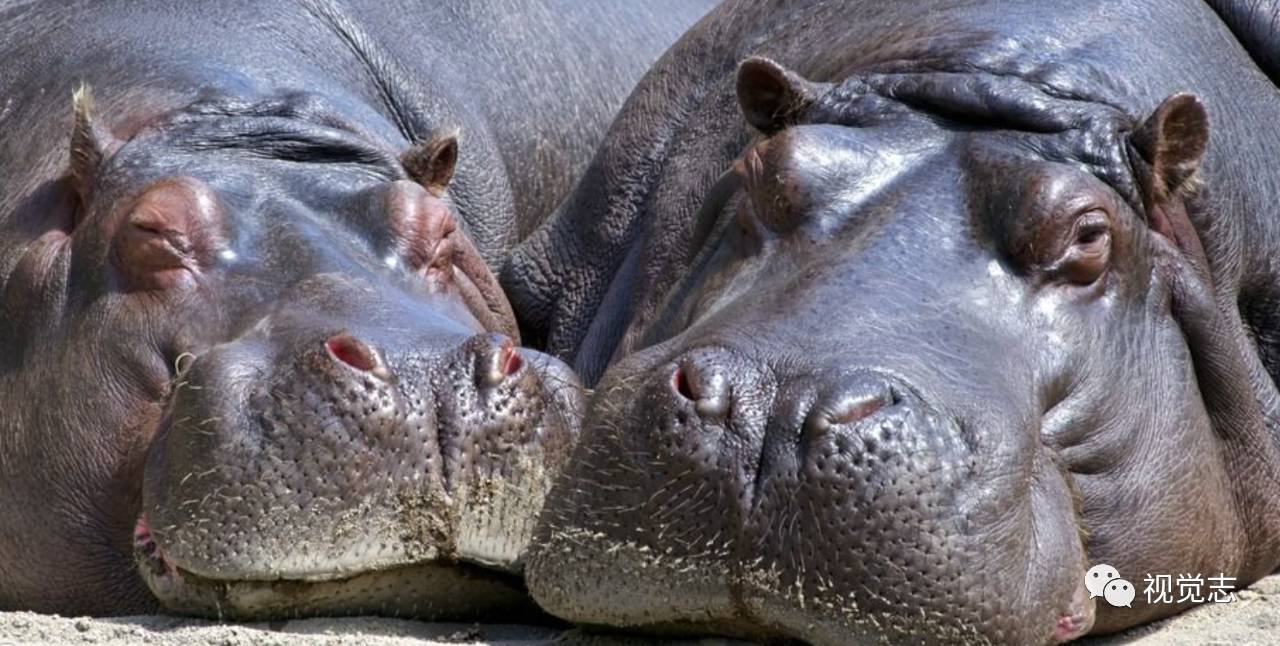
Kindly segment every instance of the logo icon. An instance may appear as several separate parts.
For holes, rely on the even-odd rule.
[[[1085,586],[1090,594],[1090,598],[1101,597],[1113,606],[1118,607],[1131,607],[1132,602],[1136,595],[1136,590],[1132,583],[1120,577],[1117,569],[1107,564],[1098,564],[1089,569],[1085,575]]]
[[[1132,608],[1131,604],[1137,594],[1134,585],[1125,579],[1113,579],[1106,587],[1104,595],[1104,599],[1114,607],[1125,607]]]
[[[1119,579],[1119,574],[1117,569],[1107,564],[1098,564],[1089,569],[1085,575],[1085,585],[1090,594],[1090,598],[1104,596],[1105,588],[1112,580]]]

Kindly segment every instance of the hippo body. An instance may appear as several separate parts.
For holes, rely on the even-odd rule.
[[[702,632],[825,643],[1047,643],[1118,630],[1185,609],[1191,602],[1148,603],[1143,577],[1200,573],[1244,586],[1280,565],[1280,470],[1276,302],[1280,302],[1280,173],[1274,163],[1280,109],[1265,29],[1273,10],[1182,1],[842,3],[730,0],[709,14],[674,46],[628,100],[585,175],[557,213],[514,254],[502,278],[528,339],[569,361],[594,388],[578,445],[551,492],[536,534],[525,581],[543,608],[572,621],[662,632]],[[1094,564],[1108,564],[1138,590],[1131,608],[1090,597],[1083,581]]]
[[[0,607],[78,614],[136,613],[158,607],[233,618],[362,611],[445,617],[531,607],[517,584],[520,562],[542,487],[574,438],[579,385],[568,369],[548,357],[514,348],[515,320],[487,265],[500,262],[568,190],[630,87],[668,45],[711,6],[708,1],[578,3],[542,0],[432,2],[336,1],[187,3],[160,1],[5,4],[0,13],[0,330]]]

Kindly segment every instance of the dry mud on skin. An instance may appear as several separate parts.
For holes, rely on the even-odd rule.
[[[712,639],[679,641],[605,636],[541,627],[494,624],[445,624],[365,617],[313,619],[249,624],[222,624],[210,621],[166,616],[148,616],[105,619],[71,618],[20,612],[0,614],[0,645],[19,644],[152,644],[162,646],[327,646],[343,644],[378,646],[428,646],[452,644],[486,644],[494,646],[519,646],[549,644],[576,646],[648,646],[659,643],[693,645],[742,644],[727,640]],[[1159,623],[1107,637],[1076,642],[1088,646],[1135,644],[1143,646],[1276,644],[1280,637],[1280,575],[1274,575],[1237,594],[1237,601],[1230,604],[1209,604]]]

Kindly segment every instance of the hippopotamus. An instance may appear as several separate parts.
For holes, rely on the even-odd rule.
[[[0,608],[79,614],[137,613],[159,608],[231,618],[370,612],[444,618],[530,609],[518,575],[542,496],[576,436],[581,385],[564,364],[520,346],[513,313],[492,272],[568,191],[634,83],[711,2],[680,0],[635,3],[331,0],[199,3],[141,0],[109,3],[17,3],[0,10],[0,187],[0,565]]]
[[[710,633],[814,643],[1050,643],[1119,630],[1183,610],[1197,601],[1174,588],[1170,599],[1144,593],[1144,578],[1199,576],[1201,600],[1253,581],[1280,565],[1280,462],[1276,378],[1280,373],[1280,236],[1277,132],[1276,50],[1266,7],[1163,0],[910,3],[730,0],[711,12],[671,48],[629,98],[581,181],[556,213],[514,253],[501,275],[527,340],[569,361],[593,390],[578,444],[546,500],[524,574],[537,603],[573,622],[666,633]],[[1089,573],[1108,574],[1114,595],[1090,593]]]

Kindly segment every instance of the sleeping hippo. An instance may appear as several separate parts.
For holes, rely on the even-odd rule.
[[[173,610],[228,617],[370,612],[431,617],[468,617],[530,609],[518,575],[542,495],[576,435],[581,384],[561,362],[521,348],[510,306],[491,272],[567,191],[631,86],[669,44],[710,7],[707,0],[590,3],[538,0],[517,3],[338,1],[184,3],[141,1],[103,3],[11,3],[0,11],[0,455],[0,608],[96,614]]]
[[[576,449],[548,497],[529,558],[525,581],[542,607],[574,622],[665,632],[713,633],[816,643],[1051,643],[1128,627],[1183,610],[1194,602],[1144,595],[1145,577],[1197,575],[1228,590],[1270,573],[1280,562],[1280,462],[1276,378],[1280,373],[1279,133],[1280,111],[1264,8],[1213,7],[1190,0],[899,3],[731,0],[685,34],[633,93],[588,170],[559,212],[515,253],[502,278],[529,339],[570,360],[594,391]],[[1139,589],[1091,597],[1087,572],[1110,572]]]

